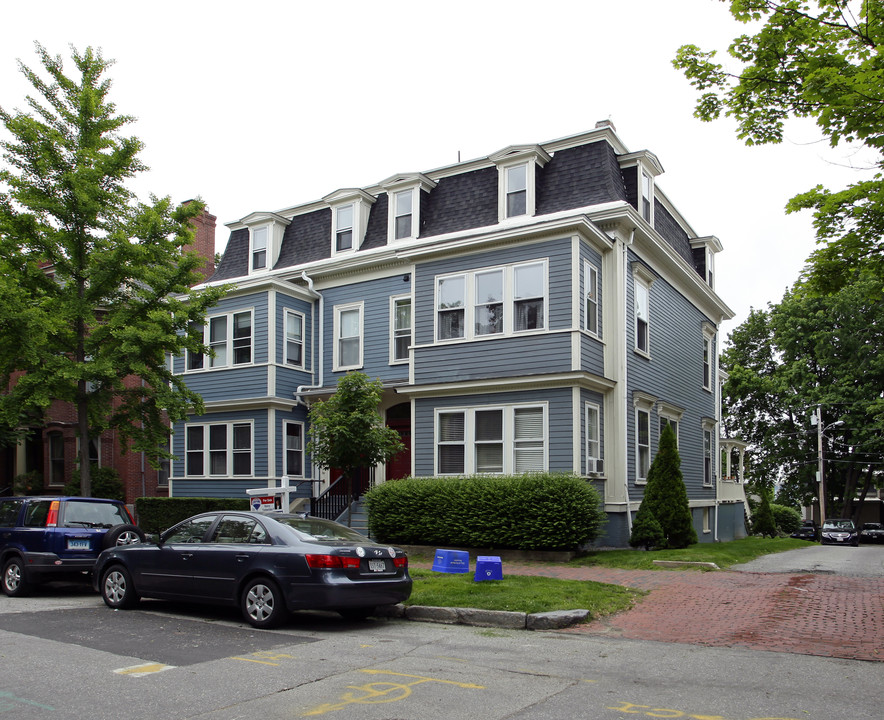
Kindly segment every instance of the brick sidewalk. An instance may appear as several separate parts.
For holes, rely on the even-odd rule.
[[[637,571],[557,565],[504,563],[504,573],[535,575],[617,584],[652,591],[630,610],[562,631],[571,633],[598,634],[643,640],[732,647],[884,662],[884,579],[810,574],[753,573],[724,571]]]

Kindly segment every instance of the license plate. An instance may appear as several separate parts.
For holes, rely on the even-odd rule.
[[[369,570],[373,572],[382,572],[386,570],[386,564],[384,560],[369,560]]]
[[[87,551],[91,549],[90,541],[87,539],[70,539],[70,537],[67,541],[67,546],[68,550],[85,550]]]

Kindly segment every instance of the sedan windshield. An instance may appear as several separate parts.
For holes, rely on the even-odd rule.
[[[849,520],[836,520],[832,521],[825,521],[823,529],[830,530],[853,530],[854,528],[853,522]]]
[[[367,538],[359,533],[343,525],[316,517],[282,516],[275,516],[273,519],[296,530],[301,534],[307,536],[307,539],[323,541],[335,541],[368,542]]]

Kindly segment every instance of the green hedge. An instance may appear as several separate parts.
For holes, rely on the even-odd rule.
[[[789,535],[797,530],[800,526],[802,522],[801,514],[796,510],[787,506],[772,503],[770,507],[773,513],[776,526],[778,531],[786,535]]]
[[[598,538],[605,517],[598,492],[585,480],[575,476],[562,474],[533,474],[514,476],[484,476],[433,478],[409,478],[385,483],[371,490],[365,498],[369,513],[370,533],[378,540],[391,543],[499,549],[544,550],[574,550]]]
[[[139,525],[144,532],[151,534],[157,534],[183,520],[199,513],[216,510],[250,510],[249,498],[217,498],[197,497],[175,498],[142,497],[135,500],[136,515]]]

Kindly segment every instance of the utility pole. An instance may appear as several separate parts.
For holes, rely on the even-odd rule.
[[[821,527],[825,520],[825,488],[824,471],[823,448],[823,429],[822,422],[821,407],[818,406],[816,412],[818,448],[818,472],[819,494],[820,520]]]

